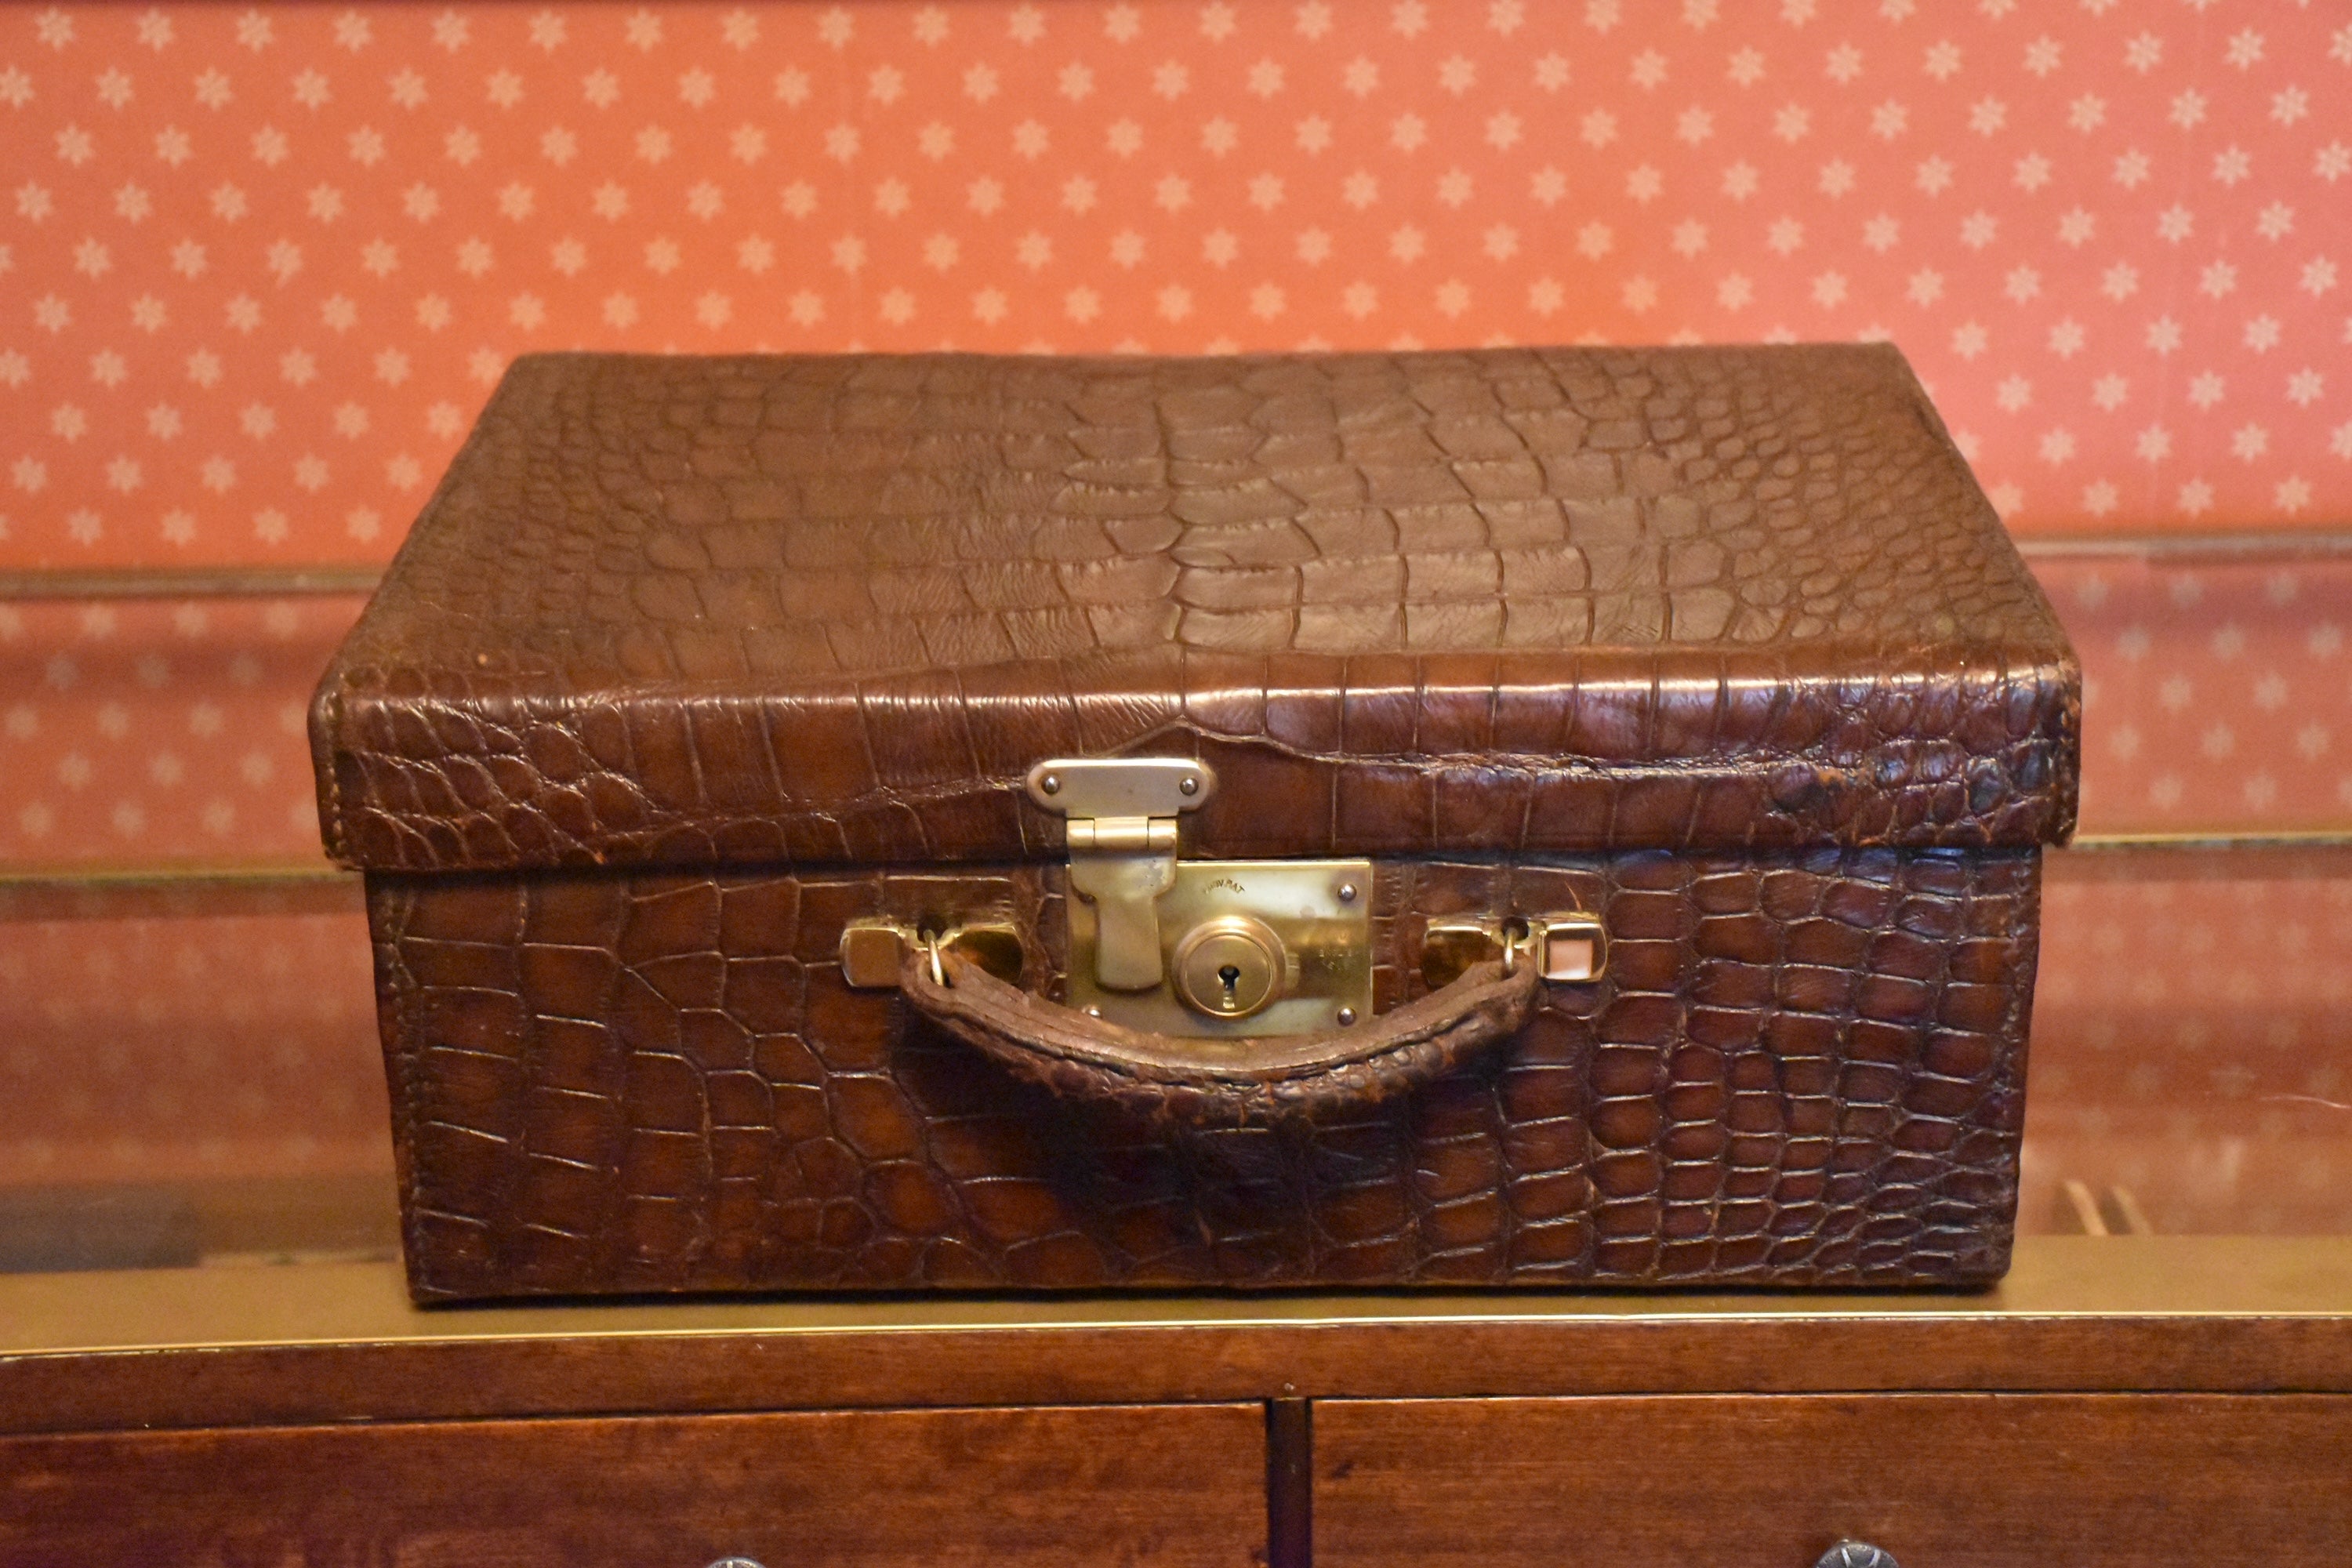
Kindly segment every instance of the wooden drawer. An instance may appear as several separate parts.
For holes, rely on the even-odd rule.
[[[0,1563],[96,1568],[152,1564],[398,1564],[400,1568],[698,1568],[732,1554],[780,1568],[813,1564],[1147,1563],[1172,1568],[1247,1568],[1265,1542],[1264,1407],[1255,1405],[895,1411],[399,1425],[34,1437],[0,1441]]]
[[[1890,1394],[1851,1396],[1691,1396],[1318,1403],[1314,1414],[1316,1568],[1574,1568],[1578,1564],[1705,1563],[1710,1568],[1808,1568],[1840,1537],[1867,1541],[1893,1553],[1904,1568],[2142,1568],[2240,1561],[2337,1567],[2352,1560],[2352,1396]]]

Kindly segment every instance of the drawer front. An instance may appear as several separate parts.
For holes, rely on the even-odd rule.
[[[1131,1563],[1247,1568],[1265,1542],[1264,1407],[1241,1405],[799,1413],[759,1415],[561,1420],[97,1435],[0,1442],[0,1563],[100,1568],[147,1563],[399,1564],[401,1568],[698,1568],[732,1555],[779,1568],[832,1564]]]
[[[1314,1411],[1316,1568],[1574,1568],[1580,1564],[1703,1563],[1711,1568],[1809,1568],[1840,1538],[1870,1542],[1909,1568],[2147,1568],[2239,1561],[2336,1567],[2352,1561],[2352,1396],[1909,1395],[1712,1396],[1318,1403]]]

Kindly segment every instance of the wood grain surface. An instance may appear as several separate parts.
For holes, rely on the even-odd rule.
[[[1486,1294],[779,1300],[420,1310],[405,1300],[396,1263],[0,1277],[0,1433],[772,1409],[1676,1393],[2025,1390],[2352,1393],[2352,1238],[2026,1238],[2011,1279],[1983,1293]]]
[[[1767,1397],[1671,1397],[1332,1402],[1316,1407],[1316,1556],[1320,1568],[1570,1568],[1584,1564],[1706,1564],[1710,1568],[1808,1568],[1839,1539],[1869,1541],[1909,1568],[2145,1568],[2244,1561],[2282,1568],[2352,1562],[2352,1399],[2339,1396],[2062,1395],[1944,1394]]]
[[[779,1568],[804,1565],[1126,1563],[1160,1568],[1243,1568],[1263,1559],[1265,1539],[1264,1414],[1256,1405],[1208,1406],[836,1412],[735,1416],[400,1425],[20,1438],[0,1443],[0,1561],[14,1568],[143,1568],[147,1564],[398,1564],[400,1568],[698,1568],[732,1554]]]

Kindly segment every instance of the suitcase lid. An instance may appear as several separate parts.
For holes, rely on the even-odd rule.
[[[1164,753],[1208,760],[1219,787],[1186,821],[1187,854],[1217,857],[1873,845],[1961,847],[2057,841],[2073,827],[2079,752],[2079,669],[2063,632],[1916,382],[1887,345],[1561,350],[1202,358],[534,355],[514,363],[316,692],[310,721],[329,852],[368,869],[928,862],[1059,855],[1064,824],[1024,793],[1031,765],[1050,757]]]

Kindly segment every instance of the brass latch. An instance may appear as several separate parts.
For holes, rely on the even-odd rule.
[[[1136,1031],[1210,1038],[1300,1035],[1350,1026],[1372,1016],[1374,868],[1368,859],[1225,860],[1179,858],[1179,819],[1213,798],[1218,781],[1208,764],[1182,758],[1076,759],[1040,762],[1025,777],[1027,797],[1066,821],[1066,948],[1063,1000],[1068,1006]],[[1545,981],[1572,984],[1598,980],[1608,963],[1608,938],[1598,917],[1575,910],[1537,915],[1465,916],[1432,921],[1423,932],[1423,973],[1434,990],[1476,964],[1499,960],[1507,973],[1531,966]],[[934,979],[946,982],[948,956],[962,957],[1012,984],[1025,972],[1024,938],[1011,927],[948,917],[911,924],[880,916],[849,921],[839,950],[844,980],[854,988],[895,986],[908,958],[929,954]]]
[[[1066,817],[1070,891],[1091,907],[1095,928],[1093,981],[1106,991],[1138,992],[1159,987],[1165,974],[1157,900],[1175,884],[1179,814],[1195,809],[1214,794],[1214,774],[1205,764],[1180,758],[1061,759],[1040,763],[1027,774],[1026,792],[1035,804]]]
[[[1178,817],[1212,799],[1217,780],[1206,763],[1180,758],[1087,759],[1047,760],[1029,772],[1028,797],[1068,821],[1068,1005],[1131,1028],[1189,1036],[1286,1035],[1350,1026],[1371,1013],[1370,863],[1364,860],[1237,861],[1179,860]]]

